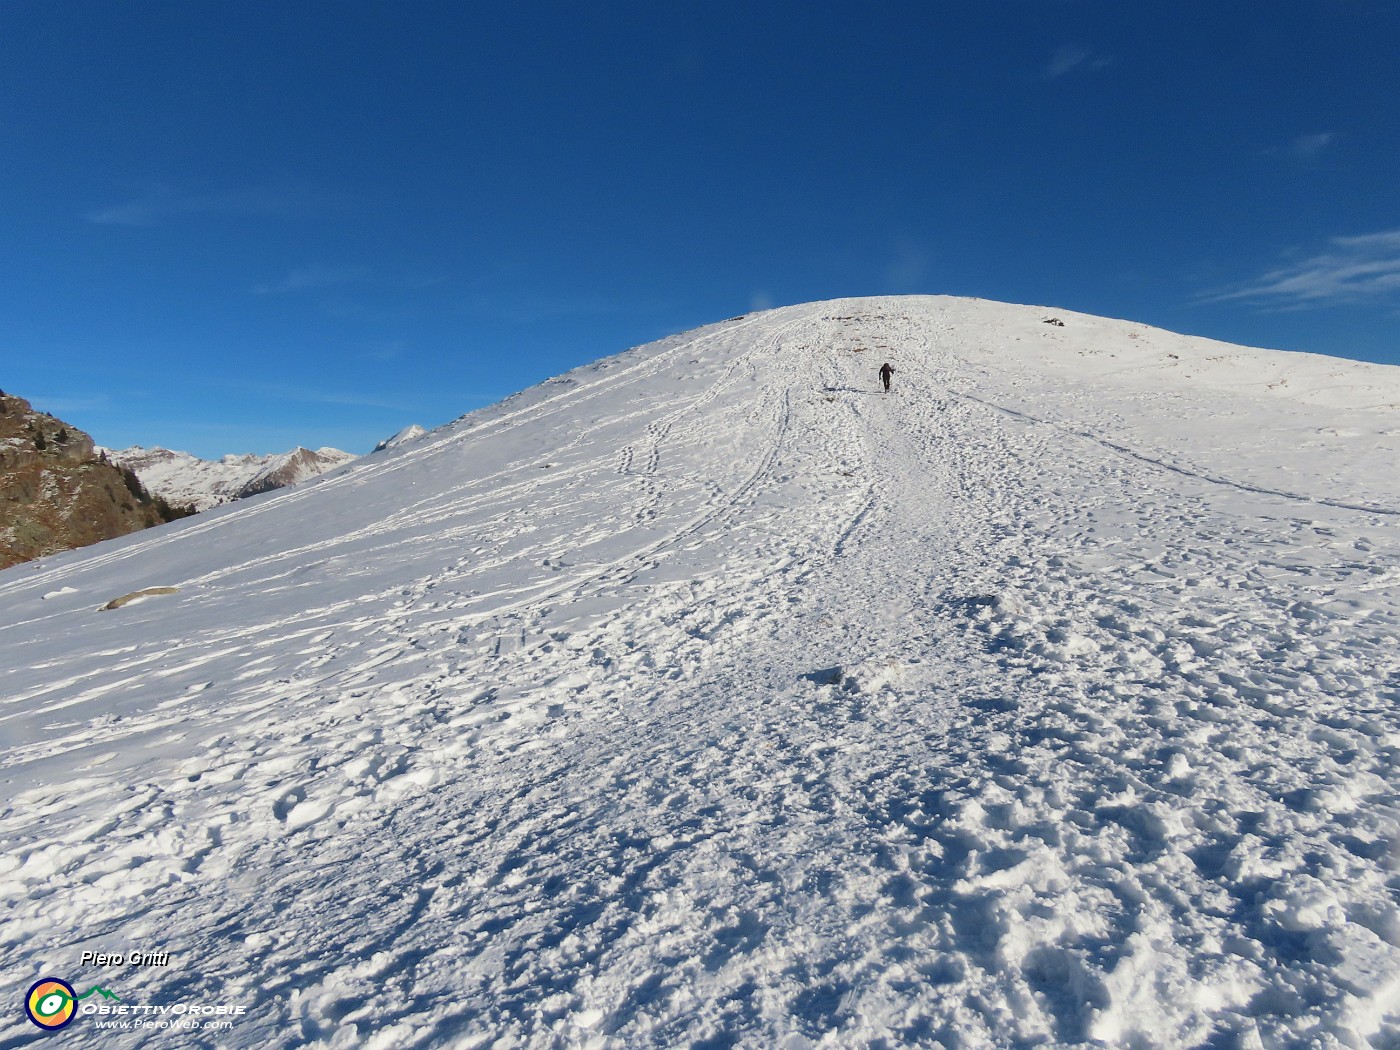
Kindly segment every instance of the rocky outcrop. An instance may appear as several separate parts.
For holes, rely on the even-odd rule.
[[[36,412],[25,399],[0,392],[0,568],[61,551],[120,536],[179,517],[190,511],[150,495],[133,472],[110,462],[96,450],[91,436],[46,413]]]

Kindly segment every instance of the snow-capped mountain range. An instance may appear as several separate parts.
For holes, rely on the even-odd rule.
[[[131,469],[148,489],[162,496],[172,504],[191,506],[200,511],[240,498],[299,483],[355,460],[355,455],[328,447],[312,450],[299,447],[285,453],[269,455],[242,454],[226,455],[217,460],[202,459],[186,452],[133,446],[122,450],[103,449],[108,458]]]
[[[45,974],[104,987],[127,1003],[220,1002],[244,1007],[219,1046],[540,1047],[1400,1046],[1400,368],[1228,345],[1074,313],[942,296],[813,303],[732,319],[593,363],[292,490],[0,573],[1,965],[17,995]],[[66,1045],[135,1047],[149,1036],[77,1017]],[[170,967],[83,968],[81,952],[168,951]],[[875,376],[884,361],[896,369],[888,395]]]

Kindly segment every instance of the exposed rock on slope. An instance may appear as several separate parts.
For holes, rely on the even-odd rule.
[[[357,456],[326,446],[314,451],[299,447],[283,454],[260,456],[251,454],[227,455],[218,460],[205,460],[184,452],[157,447],[149,448],[135,446],[122,450],[106,450],[109,457],[134,471],[147,487],[173,503],[188,504],[201,511],[243,497],[298,483],[354,460]]]
[[[0,392],[0,568],[46,555],[116,537],[182,516],[186,512],[149,493],[134,474],[100,456],[89,435],[45,413],[35,411],[27,400]]]

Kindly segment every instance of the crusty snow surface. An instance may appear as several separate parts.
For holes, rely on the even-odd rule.
[[[0,962],[13,1004],[39,975],[104,985],[133,1004],[202,999],[247,1007],[230,1030],[182,1044],[241,1047],[1400,1046],[1400,369],[1229,346],[1116,321],[971,300],[921,297],[830,301],[737,318],[597,362],[304,486],[0,573],[0,770],[9,798],[0,817]],[[79,1016],[65,1046],[177,1045],[171,1033],[101,1031]],[[165,968],[80,968],[81,951],[169,951]],[[112,597],[163,585],[179,592],[100,612]],[[39,1035],[7,1007],[0,1047]],[[891,395],[876,392],[883,360],[897,368]]]

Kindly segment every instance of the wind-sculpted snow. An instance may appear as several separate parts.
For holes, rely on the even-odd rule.
[[[1400,1046],[1400,491],[1393,468],[1400,418],[1397,370],[1211,344],[1120,322],[964,300],[901,297],[813,304],[733,320],[599,362],[299,488],[0,574],[0,736],[10,801],[2,816],[0,963],[13,990],[0,1048],[28,1042],[20,998],[41,975],[102,985],[133,1004],[207,999],[247,1007],[230,1028],[188,1044],[245,1047]],[[63,1036],[74,1046],[136,1046],[153,1033],[103,1030],[82,1014]],[[83,969],[81,952],[169,951],[167,968]],[[176,591],[101,612],[111,599],[158,586]],[[894,393],[877,393],[876,368],[895,365]]]

